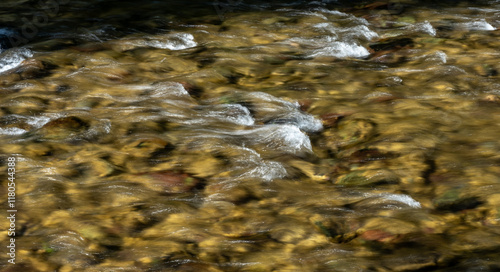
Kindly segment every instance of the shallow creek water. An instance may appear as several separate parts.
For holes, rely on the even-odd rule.
[[[8,37],[26,37],[26,23],[45,10],[33,1],[3,1],[0,5],[0,167],[2,206],[7,209],[8,157],[16,157],[16,265],[8,263],[9,221],[2,216],[0,271],[494,271],[500,268],[500,63],[500,1],[486,1],[482,3],[417,1],[377,2],[342,5],[335,1],[258,3],[222,1],[185,3],[150,1],[60,1],[44,23],[35,28],[36,35],[13,47]]]

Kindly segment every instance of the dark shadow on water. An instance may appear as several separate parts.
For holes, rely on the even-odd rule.
[[[58,0],[56,5],[48,4],[57,2],[51,1],[32,1],[9,0],[0,2],[0,47],[4,49],[21,46],[43,41],[59,39],[59,41],[40,49],[49,51],[91,42],[99,42],[118,38],[135,33],[158,34],[201,24],[221,25],[230,14],[252,11],[258,11],[275,10],[281,8],[290,8],[308,10],[317,7],[347,11],[354,11],[360,9],[386,9],[390,12],[398,14],[411,7],[424,5],[433,8],[453,5],[488,4],[492,1],[438,1],[434,0],[410,1],[364,1],[330,0],[306,1],[289,0],[273,1],[218,0],[208,1],[204,0],[186,1],[132,1],[100,0],[82,1]]]

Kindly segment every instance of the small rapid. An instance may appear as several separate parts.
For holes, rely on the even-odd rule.
[[[19,66],[23,63],[22,62],[32,57],[33,57],[33,52],[31,50],[24,48],[12,48],[14,49],[5,50],[4,52],[0,51],[0,73],[6,72]]]

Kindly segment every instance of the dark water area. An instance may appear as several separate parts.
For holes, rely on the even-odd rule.
[[[339,1],[331,0],[309,1],[247,1],[239,0],[224,1],[220,0],[212,1],[191,1],[187,2],[177,1],[113,1],[107,0],[79,1],[61,0],[31,1],[7,0],[0,3],[0,12],[2,28],[9,32],[15,33],[18,38],[8,42],[3,37],[2,42],[4,48],[23,45],[29,42],[51,39],[69,39],[72,43],[87,42],[89,37],[82,39],[83,32],[98,31],[100,35],[96,35],[95,39],[111,39],[138,32],[151,34],[160,32],[171,31],[184,25],[204,23],[221,24],[225,15],[236,12],[245,12],[268,11],[283,8],[290,8],[307,10],[316,7],[321,7],[344,10],[354,10],[360,7],[368,6],[367,10],[385,10],[392,14],[402,13],[407,8],[416,7],[434,9],[438,10],[443,8],[469,5],[488,6],[492,1],[432,1],[388,1],[384,2],[368,1]],[[5,35],[4,30],[0,35]],[[219,16],[214,17],[214,13]]]
[[[187,1],[6,1],[0,2],[0,201],[4,220],[0,218],[0,271],[448,271],[499,271],[500,265],[500,1]]]

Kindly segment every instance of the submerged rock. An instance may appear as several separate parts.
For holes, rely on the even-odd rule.
[[[29,119],[22,116],[10,115],[6,115],[8,116],[4,116],[0,117],[0,134],[13,135],[15,135],[22,134],[33,129],[35,127],[29,122],[30,120]]]
[[[436,198],[435,198],[433,202],[435,206],[438,210],[445,211],[455,212],[467,209],[471,209],[475,208],[483,203],[478,197],[472,195],[468,195],[467,191],[463,188],[453,188],[444,192]]]
[[[480,65],[475,65],[473,68],[476,73],[484,77],[491,77],[496,76],[499,74],[497,69],[493,66],[488,64],[482,64]]]
[[[500,237],[497,232],[486,229],[467,229],[458,227],[451,230],[449,234],[453,234],[456,238],[452,243],[452,248],[456,253],[469,254],[476,252],[485,252],[496,251],[500,249]]]
[[[324,128],[330,128],[335,127],[338,122],[343,118],[346,116],[342,114],[328,113],[320,116],[321,119],[323,124]]]
[[[328,164],[327,166],[325,162],[321,165],[310,163],[306,161],[294,160],[288,162],[288,164],[299,170],[308,177],[310,178],[314,181],[324,182],[330,180],[329,170],[328,169]]]
[[[410,234],[419,232],[419,229],[413,224],[402,220],[391,218],[378,217],[374,217],[367,220],[361,228],[357,232],[360,236],[361,239],[368,241],[373,241],[385,243],[397,242],[400,241]]]
[[[397,184],[399,181],[399,177],[390,171],[383,169],[377,170],[369,170],[363,171],[357,170],[341,176],[336,179],[335,183],[340,185],[361,186],[368,185],[391,184]]]
[[[437,260],[439,255],[434,252],[421,252],[417,253],[411,252],[404,251],[395,253],[391,256],[383,258],[384,266],[390,269],[390,271],[406,272],[415,271],[419,271],[432,270],[437,269],[438,265]]]
[[[151,136],[140,136],[136,137],[121,147],[121,151],[126,153],[134,157],[139,157],[144,158],[148,157],[153,156],[162,151],[168,152],[174,149],[174,146],[166,140],[159,137]]]
[[[78,117],[74,116],[70,116],[68,117],[64,117],[53,120],[49,122],[37,131],[43,138],[48,139],[58,140],[65,139],[83,132],[89,128],[89,123]]]
[[[160,171],[150,173],[138,174],[138,176],[143,177],[142,181],[147,187],[152,189],[156,191],[170,193],[183,193],[188,192],[195,188],[196,186],[201,185],[201,180],[190,175],[186,173],[182,173],[174,171]]]
[[[38,78],[49,74],[49,72],[41,61],[34,59],[30,59],[23,61],[20,66],[16,68],[15,73],[21,74],[20,75],[22,79],[29,79]]]
[[[404,48],[413,46],[414,42],[411,38],[392,38],[394,39],[389,39],[378,41],[380,42],[370,44],[369,47],[375,51],[375,52],[380,51],[396,50]]]
[[[0,107],[6,112],[13,114],[25,115],[29,115],[38,114],[44,112],[48,107],[48,100],[37,96],[18,96],[13,98],[1,104]]]
[[[340,148],[346,148],[350,147],[366,142],[372,138],[376,133],[376,124],[369,120],[359,119],[342,119],[338,124],[336,128],[331,128],[324,131],[323,133],[325,145],[333,150],[336,150]]]

